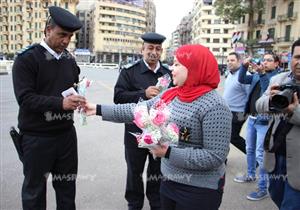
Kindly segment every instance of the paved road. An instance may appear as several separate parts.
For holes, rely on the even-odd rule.
[[[126,203],[124,199],[124,191],[126,171],[126,167],[124,159],[123,134],[123,125],[106,122],[102,122],[99,117],[88,118],[88,126],[82,126],[77,123],[79,120],[77,114],[75,118],[78,136],[79,158],[79,172],[77,184],[77,209],[82,210],[126,210]],[[8,135],[8,130],[11,125],[16,125],[17,113],[17,105],[13,93],[11,81],[11,75],[0,76],[0,136],[1,140],[0,145],[0,210],[17,210],[21,209],[21,204],[20,191],[22,183],[22,166],[18,159],[12,143]],[[251,202],[246,199],[246,194],[255,189],[255,184],[239,184],[232,181],[234,176],[239,173],[245,171],[246,165],[245,156],[234,148],[232,146],[228,159],[225,191],[222,205],[220,210],[276,210],[274,204],[268,199],[256,202]],[[83,69],[81,74],[86,76],[94,81],[88,92],[87,98],[91,101],[99,103],[112,103],[112,96],[113,86],[118,75],[117,71],[109,70]],[[51,180],[48,183],[48,209],[55,209],[55,196],[51,184]],[[150,210],[146,201],[144,210]],[[219,90],[222,92],[222,84]]]

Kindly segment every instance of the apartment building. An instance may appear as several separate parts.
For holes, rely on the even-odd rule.
[[[217,59],[219,64],[224,64],[228,53],[232,51],[231,42],[231,37],[234,30],[235,26],[228,21],[221,18],[215,15],[215,9],[213,6],[214,0],[195,0],[193,11],[192,39],[192,43],[197,44],[201,44],[209,48],[212,53],[214,54]]]
[[[253,39],[249,41],[249,25],[248,27],[249,16],[247,15],[241,18],[237,27],[236,32],[241,32],[241,38],[238,42],[237,45],[246,47],[246,43],[250,41],[253,43],[253,50],[254,54],[261,54],[267,51],[273,51],[280,55],[282,64],[285,69],[288,65],[288,60],[291,44],[296,40],[300,38],[300,32],[299,28],[300,22],[300,1],[296,0],[265,0],[265,6],[264,11],[254,13],[254,25],[252,35]]]
[[[148,32],[155,32],[156,30],[156,8],[154,3],[153,0],[144,0],[144,6],[146,13],[146,27],[145,31]]]
[[[99,0],[94,3],[91,14],[90,47],[90,51],[95,54],[95,61],[98,62],[120,63],[122,61],[130,62],[138,59],[142,45],[142,41],[139,37],[146,31],[146,12],[143,6],[127,3],[123,3],[123,1],[103,0]]]
[[[79,0],[0,0],[0,52],[6,54],[13,54],[25,47],[34,43],[38,43],[44,38],[44,33],[45,23],[49,14],[48,9],[49,6],[59,6],[66,9],[75,14],[75,10],[77,3],[78,5]],[[75,35],[71,41],[68,49],[72,51],[75,49]]]

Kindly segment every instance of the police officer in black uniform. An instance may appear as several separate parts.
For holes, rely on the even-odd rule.
[[[122,70],[114,89],[114,101],[116,104],[131,103],[137,103],[140,99],[147,100],[152,98],[159,94],[159,89],[155,86],[158,81],[158,78],[166,74],[172,75],[171,74],[170,70],[161,64],[160,59],[162,52],[162,44],[166,37],[156,33],[146,33],[141,37],[144,41],[142,48],[142,52],[143,58],[131,66]],[[125,157],[127,165],[127,179],[125,197],[128,202],[128,209],[133,210],[140,210],[143,208],[144,198],[144,188],[142,176],[147,156],[149,163],[147,169],[146,195],[150,204],[151,210],[155,210],[160,209],[160,192],[159,194],[161,172],[160,171],[160,160],[158,159],[154,160],[148,149],[138,148],[136,138],[128,132],[138,133],[142,131],[139,128],[132,124],[125,124],[124,142],[125,146]]]
[[[76,130],[73,125],[73,111],[79,106],[85,104],[85,98],[77,95],[73,95],[63,98],[62,92],[71,87],[78,82],[78,76],[80,71],[74,59],[66,49],[74,32],[83,26],[76,16],[61,8],[53,6],[49,8],[50,17],[48,18],[45,29],[45,37],[40,44],[36,44],[26,48],[23,52],[19,53],[13,65],[13,84],[16,98],[19,105],[18,125],[21,135],[21,143],[24,180],[22,190],[22,204],[24,210],[46,210],[46,184],[49,173],[52,173],[52,183],[56,194],[57,210],[75,210],[75,185],[78,163]]]

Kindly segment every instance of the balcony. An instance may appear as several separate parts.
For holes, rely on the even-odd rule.
[[[9,16],[8,11],[3,11],[2,13],[2,17],[8,17]]]
[[[33,17],[31,16],[27,16],[26,19],[26,21],[31,22],[33,19]]]
[[[8,1],[6,0],[2,1],[1,2],[1,7],[8,7]]]
[[[23,34],[23,31],[19,29],[20,30],[16,30],[15,33],[21,35]]]
[[[16,41],[17,44],[21,44],[22,46],[23,40],[22,42],[22,37],[23,36],[19,37],[18,38]]]
[[[17,20],[16,23],[16,25],[23,25],[25,23],[21,20]]]
[[[289,14],[279,15],[277,16],[277,20],[278,22],[293,21],[297,19],[297,12],[292,13],[294,14]]]
[[[22,10],[16,10],[15,14],[18,15],[23,15],[23,14]]]
[[[21,0],[17,0],[15,3],[16,6],[21,6],[22,8],[22,1]]]
[[[33,9],[31,4],[28,4],[26,7],[26,11],[29,12],[31,12]]]
[[[9,24],[7,20],[8,19],[3,19],[2,23],[1,21],[2,25],[3,26],[8,26]]]
[[[292,37],[279,37],[275,40],[279,43],[286,42],[293,42],[294,40],[294,38]]]
[[[265,20],[255,20],[254,23],[254,27],[263,27],[265,23]]]

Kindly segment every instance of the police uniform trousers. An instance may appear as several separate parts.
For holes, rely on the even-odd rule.
[[[23,166],[24,180],[22,188],[22,202],[24,210],[46,210],[46,191],[47,179],[50,173],[52,174],[52,182],[56,195],[57,210],[75,210],[75,185],[78,166],[77,139],[75,128],[73,127],[65,132],[55,136],[47,137],[36,136],[23,134],[22,139],[23,161]]]
[[[128,203],[128,210],[140,210],[143,208],[144,198],[144,193],[143,174],[145,163],[148,156],[148,162],[146,182],[146,195],[149,201],[150,206],[152,210],[159,210],[161,205],[160,202],[160,192],[159,194],[161,176],[160,167],[160,158],[154,159],[153,158],[152,154],[150,154],[148,149],[146,149],[135,147],[125,147],[125,157],[127,165],[127,179],[125,197]]]

